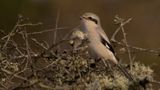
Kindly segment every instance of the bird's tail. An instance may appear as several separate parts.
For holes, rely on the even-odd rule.
[[[118,65],[117,63],[117,66],[123,73],[130,81],[134,81],[134,79],[132,75],[119,63]]]

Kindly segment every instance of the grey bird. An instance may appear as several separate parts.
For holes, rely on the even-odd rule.
[[[113,49],[111,44],[106,34],[102,28],[101,26],[100,19],[96,14],[92,13],[85,13],[80,17],[81,21],[81,27],[83,31],[83,32],[87,34],[87,37],[89,41],[88,46],[89,53],[91,56],[92,57],[96,59],[100,59],[99,58],[104,60],[108,60],[112,62],[114,64],[119,67],[119,68],[129,80],[133,80],[133,77],[125,70],[127,69],[124,69],[118,61],[115,55],[114,49]]]

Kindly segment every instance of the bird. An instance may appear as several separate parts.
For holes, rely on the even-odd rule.
[[[117,58],[114,50],[109,39],[103,29],[101,25],[100,19],[96,14],[89,12],[87,12],[80,16],[80,26],[82,31],[87,34],[87,39],[89,40],[88,47],[88,51],[91,57],[93,57],[95,59],[102,59],[106,61],[109,61],[116,65],[124,74],[128,79],[133,81],[134,80],[131,74],[130,75],[124,67],[123,69],[123,66],[118,62],[118,58]]]

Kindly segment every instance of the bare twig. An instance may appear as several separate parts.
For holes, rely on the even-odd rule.
[[[19,24],[18,27],[31,26],[38,26],[43,24],[40,22],[38,23],[31,23]]]
[[[56,43],[51,45],[48,49],[44,51],[39,55],[37,56],[43,56],[44,54],[49,52],[54,48],[63,43],[70,41],[70,39],[68,39],[70,34],[77,28],[80,26],[78,25],[77,27],[72,29],[69,33],[62,38],[62,40]]]
[[[129,58],[130,62],[130,70],[132,71],[133,62],[132,59],[131,54],[127,40],[126,34],[124,30],[124,27],[122,26],[123,24],[123,22],[121,22],[121,29],[123,34],[124,40],[124,42],[126,46]]]
[[[17,31],[15,30],[19,27],[30,26],[34,26],[41,25],[41,23],[37,23],[33,24],[33,23],[24,24],[20,24],[20,20],[18,20],[18,21],[12,30],[12,32],[9,32],[11,33],[1,38],[1,40],[3,40],[7,38],[11,38],[9,37],[13,36],[18,32],[20,31],[18,29]]]
[[[114,43],[115,39],[115,38],[118,33],[121,29],[121,27],[122,27],[127,24],[133,19],[131,18],[129,18],[129,19],[125,21],[116,29],[111,38],[111,42],[112,40]]]
[[[17,43],[13,40],[11,40],[12,44],[20,55],[25,55],[23,53],[19,48]]]
[[[27,81],[28,81],[28,79],[19,75],[15,74],[12,72],[6,69],[2,68],[1,69],[2,71],[10,75],[12,75],[17,78]]]
[[[37,70],[41,70],[46,69],[50,67],[54,64],[59,61],[59,59],[55,59],[57,60],[51,62],[51,63],[47,65],[42,68],[36,68]]]
[[[2,49],[6,48],[7,45],[12,35],[15,31],[20,23],[20,22],[19,18],[16,24],[8,35],[0,39],[4,40],[2,39],[7,38],[6,42],[5,43],[2,48]]]
[[[148,52],[153,54],[160,55],[160,51],[149,49],[147,49],[143,48],[130,45],[128,45],[129,48],[137,50],[143,52]],[[126,47],[126,45],[123,45],[125,44],[116,40],[112,43],[115,43],[122,46]]]
[[[32,66],[32,60],[30,50],[30,46],[28,40],[28,36],[26,30],[25,30],[23,31],[22,32],[22,36],[25,42],[26,50],[28,56],[27,59],[27,65],[26,63],[27,67],[29,62]]]
[[[45,41],[43,39],[43,42],[47,49],[48,47],[49,49],[49,44]]]
[[[124,45],[124,43],[117,41],[115,38],[118,33],[121,29],[121,27],[122,27],[127,24],[133,19],[131,18],[130,18],[125,21],[124,20],[120,20],[121,22],[118,23],[121,23],[118,28],[116,29],[111,38],[111,40],[113,43],[117,43],[119,45],[126,47],[128,46],[130,48],[133,49],[140,51],[145,52],[153,53],[157,55],[160,55],[160,53],[157,48],[156,50],[151,49],[147,49],[143,48],[130,45],[125,46],[127,45]],[[122,23],[121,24],[122,21],[124,22]],[[120,17],[115,17],[118,18]]]
[[[55,44],[56,43],[57,35],[58,21],[59,22],[60,11],[58,9],[57,15],[55,27],[54,34],[53,44]]]
[[[33,38],[30,39],[34,41],[34,42],[45,50],[47,50],[47,47],[44,46],[43,43],[38,42],[37,39]]]
[[[11,77],[10,78],[11,81],[14,77],[14,76],[19,74],[22,73],[28,69],[27,66],[27,62],[25,66],[21,71],[20,71],[16,73]]]
[[[59,43],[53,44],[46,50],[41,53],[40,56],[42,56],[46,53],[50,52],[54,47],[56,47],[61,44],[69,41],[70,40],[60,40],[62,41],[57,42]]]
[[[27,55],[29,54],[25,55],[21,55],[11,59],[15,60],[16,59],[26,58],[30,59],[28,58],[41,57],[41,56],[44,57],[43,55],[49,52],[50,52],[50,50],[61,44],[69,41],[69,39],[65,39],[67,40],[62,40],[56,43],[57,44],[52,44],[50,47],[45,50],[40,54],[31,54]]]
[[[12,58],[12,60],[20,59],[24,58],[28,58],[30,56],[26,55],[22,55]],[[40,55],[38,54],[31,54],[31,56],[30,54],[31,58],[38,57]]]
[[[62,30],[72,28],[70,27],[59,27],[61,28],[54,29],[50,29],[37,32],[26,33],[29,35],[30,35],[43,34],[43,33],[54,32],[56,30]]]
[[[115,18],[115,23],[118,24],[119,24],[119,26],[113,34],[111,38],[111,39],[114,43],[116,41],[115,38],[115,37],[119,31],[120,29],[122,32],[123,36],[125,45],[127,49],[128,55],[130,62],[130,69],[132,72],[132,65],[133,63],[130,50],[127,40],[126,34],[124,29],[124,25],[128,23],[133,19],[131,18],[127,19],[129,20],[123,21],[125,20],[117,16]]]

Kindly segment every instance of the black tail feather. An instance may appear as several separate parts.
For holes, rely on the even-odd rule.
[[[130,81],[134,81],[134,79],[132,75],[120,64],[117,64],[117,66],[123,73]]]

